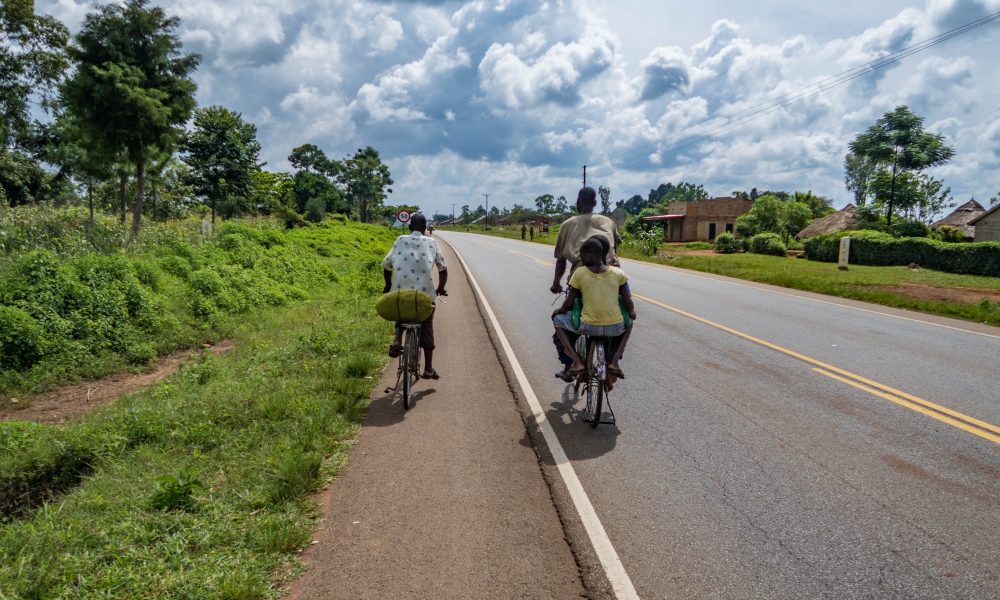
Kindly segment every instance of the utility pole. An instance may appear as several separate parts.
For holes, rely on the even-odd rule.
[[[488,194],[484,194],[486,201],[485,227],[485,229],[488,229],[489,223],[489,206],[488,202],[489,194],[487,193]]]
[[[454,202],[452,205],[453,210],[452,211],[452,220],[454,223],[455,217],[455,208],[456,204]]]
[[[586,170],[587,168],[585,164],[583,167],[583,187],[587,187]]]

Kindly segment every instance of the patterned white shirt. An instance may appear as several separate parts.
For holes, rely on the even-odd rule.
[[[412,289],[426,293],[432,300],[436,299],[432,270],[436,264],[440,272],[446,270],[445,260],[436,241],[418,231],[414,231],[407,235],[399,236],[382,263],[383,268],[393,272],[393,278],[391,290]]]

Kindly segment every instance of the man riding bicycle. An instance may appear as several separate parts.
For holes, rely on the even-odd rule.
[[[410,235],[400,235],[382,262],[385,285],[382,293],[403,289],[418,290],[435,300],[437,295],[446,295],[446,284],[448,276],[445,260],[436,241],[426,235],[427,218],[421,213],[414,213],[409,224]],[[434,348],[433,313],[421,324],[419,346],[423,348],[425,369],[421,378],[438,379],[439,375],[431,364]],[[391,357],[398,357],[402,352],[402,329],[397,322],[395,338],[388,352]],[[436,264],[439,275],[438,285],[435,290],[432,274]]]
[[[556,263],[553,282],[549,290],[553,293],[562,293],[564,289],[562,279],[569,263],[570,267],[570,277],[580,265],[579,251],[586,240],[595,235],[603,237],[610,244],[605,263],[616,268],[620,266],[616,251],[621,242],[621,237],[613,220],[606,216],[594,213],[597,201],[597,193],[592,187],[584,187],[579,191],[576,203],[578,215],[566,220],[560,228],[554,252]],[[554,334],[553,339],[560,361],[564,366],[564,370],[555,375],[568,382],[574,380],[570,371],[574,362],[564,351],[562,342],[558,336]],[[571,341],[575,341],[575,335],[571,335]]]

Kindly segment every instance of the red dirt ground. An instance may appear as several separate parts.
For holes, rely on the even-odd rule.
[[[13,398],[0,406],[0,421],[32,421],[42,423],[62,423],[82,415],[96,408],[113,403],[122,396],[161,381],[173,373],[197,352],[189,350],[162,357],[157,362],[154,370],[148,373],[112,375],[102,379],[82,382],[24,398]],[[232,350],[234,345],[231,341],[223,341],[205,348],[218,356]]]

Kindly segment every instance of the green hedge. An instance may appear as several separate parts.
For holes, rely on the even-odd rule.
[[[925,238],[895,238],[886,233],[865,230],[848,232],[851,238],[849,262],[855,264],[880,266],[917,264],[923,267],[954,273],[993,276],[1000,276],[1000,242],[956,243],[943,242]],[[805,241],[805,252],[808,259],[835,263],[838,259],[840,239],[848,234],[840,232],[814,237]]]
[[[749,240],[749,251],[752,253],[779,256],[786,256],[786,247],[777,233],[766,232],[752,236]]]

